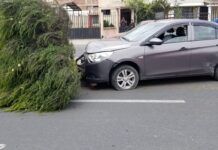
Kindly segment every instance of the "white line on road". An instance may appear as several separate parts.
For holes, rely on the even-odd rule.
[[[184,100],[120,100],[122,99],[110,100],[103,99],[95,100],[91,100],[85,99],[83,100],[72,100],[71,103],[158,103],[162,104],[160,103],[165,104],[163,103],[170,104],[183,104],[187,102]]]

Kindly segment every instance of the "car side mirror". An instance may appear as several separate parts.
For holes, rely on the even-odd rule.
[[[150,45],[161,45],[163,42],[161,39],[157,38],[153,38],[147,43]]]

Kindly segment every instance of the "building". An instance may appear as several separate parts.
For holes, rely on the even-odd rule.
[[[102,36],[107,37],[112,37],[118,35],[121,31],[121,21],[123,18],[126,22],[127,27],[130,25],[132,20],[134,20],[134,12],[126,7],[123,1],[124,0],[99,0],[99,12],[100,16],[101,30]]]
[[[127,27],[129,26],[132,20],[134,20],[134,12],[126,7],[123,1],[124,0],[45,0],[48,2],[53,3],[58,2],[58,4],[63,6],[67,11],[72,22],[72,28],[76,29],[76,33],[78,29],[79,30],[83,30],[86,35],[85,30],[86,30],[90,33],[93,31],[97,32],[98,28],[100,30],[99,33],[98,37],[106,37],[104,38],[115,36],[119,34],[123,29],[121,31],[121,21],[123,17],[126,22]],[[127,30],[128,28],[124,29]],[[85,35],[81,36],[84,37]]]
[[[70,19],[72,23],[72,34],[73,34],[72,38],[99,38],[103,37],[105,38],[112,37],[117,35],[121,32],[127,30],[129,25],[130,25],[131,21],[134,21],[134,11],[127,8],[122,0],[45,0],[48,2],[53,3],[58,2],[58,4],[63,6],[68,12]],[[168,0],[171,5],[171,7],[175,7],[179,8],[181,18],[195,18],[207,20],[211,21],[218,18],[218,0]],[[121,28],[121,20],[124,18],[127,28]],[[175,18],[175,11],[171,11],[168,18]],[[154,0],[146,0],[146,2],[151,2]]]
[[[218,18],[218,0],[168,0],[172,7],[179,7],[181,8],[181,12],[182,18],[196,18],[200,19],[209,20],[210,21],[215,19]]]

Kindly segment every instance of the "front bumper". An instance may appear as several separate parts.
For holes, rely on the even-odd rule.
[[[100,83],[109,82],[110,78],[110,71],[112,67],[113,63],[113,62],[109,60],[105,60],[99,63],[89,63],[83,55],[77,59],[77,63],[79,70],[82,74],[84,78],[85,78],[87,82],[94,83]]]

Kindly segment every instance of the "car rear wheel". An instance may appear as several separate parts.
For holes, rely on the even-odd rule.
[[[217,80],[218,82],[218,65],[215,69],[214,76],[215,80]]]
[[[139,75],[136,69],[132,67],[127,65],[122,65],[124,66],[121,66],[115,69],[113,73],[112,74],[111,79],[111,83],[112,85],[115,89],[120,91],[127,90],[135,89],[137,87],[139,80]]]

